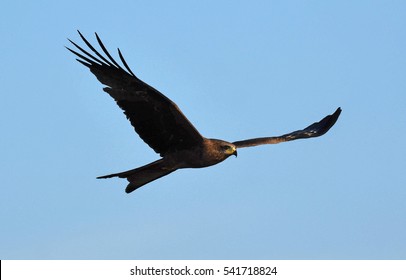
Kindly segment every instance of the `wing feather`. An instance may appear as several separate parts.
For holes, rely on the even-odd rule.
[[[281,136],[271,137],[266,137],[238,141],[232,143],[238,148],[249,147],[267,144],[275,144],[288,141],[307,138],[318,137],[326,133],[336,122],[341,112],[340,106],[332,115],[328,115],[320,121],[313,124],[301,130],[295,131]]]
[[[128,65],[121,52],[119,48],[118,49],[117,48],[118,52],[120,58],[123,63],[123,64],[127,70],[131,75],[135,76],[135,75],[132,71]]]
[[[114,59],[110,54],[106,48],[105,47],[101,40],[97,34],[96,32],[95,34],[96,38],[99,44],[103,51],[108,57],[113,64],[119,69],[123,71],[126,71],[120,67],[120,66]]]
[[[110,62],[97,51],[90,43],[81,33],[78,29],[77,33],[78,32],[81,38],[88,47],[94,53],[109,66],[113,66]],[[90,55],[89,53],[85,51],[76,44],[73,44],[83,52],[90,56],[91,58],[96,60],[97,61],[101,64],[103,64],[103,62],[102,62],[94,57],[95,56]],[[96,36],[98,35],[95,32]],[[73,43],[70,39],[69,41],[70,41]]]

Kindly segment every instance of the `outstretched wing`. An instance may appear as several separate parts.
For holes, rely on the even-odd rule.
[[[109,53],[96,33],[96,38],[102,50],[107,57],[105,57],[96,50],[85,38],[78,30],[80,36],[91,52],[85,50],[77,44],[68,39],[78,50],[78,52],[67,47],[67,49],[79,57],[78,61],[90,69],[90,70],[102,84],[107,85],[104,89],[117,103],[131,123],[135,130],[143,140],[146,143],[156,152],[163,156],[169,151],[180,150],[186,149],[195,146],[203,141],[203,137],[182,113],[177,105],[157,90],[142,81],[135,76],[124,59],[120,50],[118,48],[118,53],[121,61],[125,69],[118,64]]]
[[[295,131],[281,136],[273,137],[267,137],[251,139],[233,142],[233,143],[237,148],[248,147],[266,144],[276,144],[282,142],[290,141],[298,139],[318,137],[324,134],[334,125],[338,118],[341,112],[341,108],[338,108],[332,115],[328,115],[320,121],[313,124],[301,130]]]

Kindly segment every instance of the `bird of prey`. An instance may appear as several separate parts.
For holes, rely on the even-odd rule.
[[[131,70],[118,48],[118,53],[122,66],[114,60],[96,33],[96,39],[104,55],[94,48],[84,36],[78,31],[81,38],[90,50],[85,49],[68,39],[78,50],[65,47],[77,56],[77,60],[91,71],[102,84],[106,85],[103,90],[111,96],[122,110],[142,140],[152,148],[161,158],[144,166],[123,172],[98,177],[99,179],[117,177],[127,179],[129,183],[125,191],[129,193],[146,184],[180,169],[187,168],[199,168],[211,166],[220,163],[232,155],[237,156],[237,149],[266,144],[274,144],[299,139],[317,137],[326,133],[336,122],[341,112],[340,107],[331,115],[324,117],[321,121],[314,123],[306,128],[276,137],[267,137],[231,142],[215,139],[209,139],[202,136],[189,120],[185,116],[174,102],[157,90],[139,79]]]

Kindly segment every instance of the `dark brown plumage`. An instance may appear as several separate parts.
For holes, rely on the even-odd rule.
[[[109,178],[113,177],[126,178],[129,182],[125,192],[129,193],[150,182],[181,168],[199,168],[214,165],[233,155],[237,156],[237,148],[247,147],[268,144],[274,144],[298,139],[316,137],[323,135],[335,124],[341,112],[340,108],[330,115],[304,129],[276,137],[268,137],[237,141],[232,143],[215,139],[208,139],[202,136],[183,114],[175,103],[158,91],[136,77],[129,67],[119,49],[118,53],[124,68],[117,63],[107,50],[96,33],[96,38],[107,59],[89,43],[82,34],[78,31],[81,38],[93,54],[87,51],[74,42],[69,40],[80,52],[66,48],[79,57],[78,61],[90,69],[99,81],[106,86],[103,90],[109,94],[123,111],[127,118],[143,141],[163,158],[141,167],[127,171],[99,177],[97,178]]]

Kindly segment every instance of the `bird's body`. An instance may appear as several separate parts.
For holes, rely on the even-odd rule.
[[[112,57],[96,34],[97,41],[107,58],[101,55],[79,32],[79,34],[94,55],[85,50],[75,43],[69,41],[83,53],[67,48],[79,57],[78,61],[90,69],[100,82],[107,86],[103,89],[114,99],[141,138],[157,153],[161,155],[161,159],[141,167],[123,172],[102,176],[97,178],[108,178],[115,177],[126,178],[129,182],[126,191],[128,193],[152,181],[169,174],[178,169],[187,168],[199,168],[206,167],[220,163],[232,155],[237,156],[237,148],[268,144],[272,144],[304,138],[318,137],[327,132],[334,124],[342,111],[339,107],[334,114],[327,116],[320,121],[300,130],[277,137],[267,137],[244,140],[231,143],[223,140],[204,138],[181,112],[177,105],[161,93],[136,77],[128,66],[119,49],[119,56],[125,68],[121,67]]]
[[[116,177],[127,178],[130,182],[126,189],[127,192],[131,192],[137,188],[150,182],[175,171],[178,169],[189,168],[201,168],[211,166],[219,163],[223,161],[231,155],[238,155],[234,145],[221,140],[204,138],[202,143],[190,149],[180,150],[168,153],[161,159],[141,167],[127,171],[103,176],[97,177],[100,179]],[[229,152],[224,152],[227,148]]]

